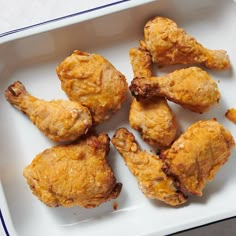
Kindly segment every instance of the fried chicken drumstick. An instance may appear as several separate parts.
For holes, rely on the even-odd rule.
[[[152,60],[160,66],[174,64],[202,64],[208,68],[213,69],[220,69],[218,70],[226,69],[230,67],[230,62],[225,50],[211,50],[204,47],[192,37],[187,34],[183,29],[179,28],[176,23],[172,20],[164,17],[155,17],[155,18],[147,22],[144,28],[144,39],[147,49],[152,56]]]
[[[151,57],[148,51],[147,51],[140,46],[139,48],[131,48],[129,52],[130,60],[132,67],[132,69],[134,74],[134,78],[143,78],[141,77],[147,78],[152,76],[152,62]]]
[[[103,57],[97,54],[90,54],[76,50],[70,56],[60,63],[56,70],[61,83],[62,88],[68,96],[70,100],[77,101],[89,108],[93,118],[94,124],[98,124],[110,118],[110,116],[120,108],[122,103],[125,99],[128,88],[127,82],[125,76],[118,71],[110,62]]]
[[[161,149],[165,148],[170,146],[176,136],[177,130],[178,125],[174,114],[167,102],[165,98],[156,97],[145,101],[138,101],[134,98],[131,104],[129,115],[129,122],[131,127],[136,130],[140,132],[143,140],[149,144],[157,147]]]
[[[217,85],[215,81],[210,77],[208,73],[199,68],[195,67],[189,67],[189,68],[177,70],[173,72],[163,76],[157,77],[152,77],[144,79],[142,78],[136,78],[131,82],[130,89],[131,93],[139,100],[143,99],[147,99],[158,96],[165,97],[169,100],[174,102],[194,112],[201,113],[209,110],[211,106],[219,102],[220,97],[220,93]]]
[[[129,114],[129,122],[132,128],[139,131],[144,141],[151,145],[155,145],[159,148],[164,148],[169,146],[175,138],[177,130],[177,122],[175,116],[173,112],[169,106],[165,98],[156,97],[143,101],[137,101],[135,97],[131,103]],[[148,52],[142,49],[142,44],[139,48],[132,48],[130,51],[130,58],[131,64],[133,69],[134,77],[139,78],[148,78],[152,76],[151,65],[152,65],[151,58]]]
[[[188,192],[200,196],[202,195],[202,191],[207,181],[212,180],[218,170],[229,158],[231,150],[235,145],[234,139],[228,130],[227,130],[215,120],[207,120],[205,121],[199,121],[190,126],[185,133],[180,136],[172,145],[170,149],[162,152],[161,157],[168,167],[166,171],[167,175],[174,176],[179,181],[182,192]]]
[[[128,130],[124,128],[119,128],[115,133],[112,139],[112,143],[121,155],[129,169],[132,173],[137,179],[140,188],[145,195],[149,198],[154,199],[158,199],[167,203],[173,206],[183,204],[187,200],[185,196],[176,188],[175,183],[173,178],[167,176],[163,171],[164,163],[160,160],[158,156],[140,150],[138,145],[135,140],[135,138]]]
[[[117,198],[121,190],[122,185],[121,183],[117,183],[111,168],[108,163],[106,157],[109,151],[109,137],[103,133],[98,136],[89,136],[73,144],[56,146],[46,150],[36,156],[30,165],[25,168],[23,174],[27,181],[34,195],[35,195],[43,202],[50,207],[55,207],[60,206],[67,207],[78,206],[86,208],[94,208],[109,200]]]
[[[54,141],[65,142],[72,141],[85,134],[92,125],[92,118],[88,109],[77,102],[62,100],[58,100],[46,101],[35,97],[29,94],[26,90],[24,86],[21,82],[17,81],[8,87],[5,93],[5,96],[8,101],[18,109],[25,113],[36,126],[49,138]]]

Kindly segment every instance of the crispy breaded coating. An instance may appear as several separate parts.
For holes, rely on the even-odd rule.
[[[173,72],[163,76],[157,77],[152,77],[144,79],[137,78],[132,81],[130,86],[130,90],[133,95],[139,100],[144,99],[149,99],[156,96],[165,97],[169,100],[174,102],[194,112],[201,113],[209,110],[211,106],[219,102],[220,97],[220,93],[216,82],[212,79],[208,73],[199,68],[195,67],[189,67],[189,68],[177,70]]]
[[[230,67],[230,62],[228,56],[224,50],[211,50],[204,47],[191,36],[187,34],[184,30],[178,27],[176,23],[172,20],[165,17],[155,17],[155,18],[147,22],[144,28],[144,36],[147,50],[149,51],[152,56],[152,60],[156,63],[161,66],[165,65],[178,64],[202,64],[208,68],[221,70],[226,69]]]
[[[86,208],[94,208],[111,199],[117,198],[121,190],[122,185],[121,183],[117,183],[111,168],[108,163],[106,157],[109,151],[109,137],[103,133],[98,136],[90,136],[83,139],[74,144],[55,146],[44,151],[36,156],[30,165],[25,168],[23,174],[27,181],[34,195],[35,195],[43,202],[50,207],[55,207],[60,206],[67,207],[78,206]]]
[[[129,122],[132,128],[139,131],[144,141],[151,145],[154,145],[160,148],[160,149],[168,147],[173,141],[175,139],[178,125],[175,116],[173,112],[170,108],[165,98],[156,97],[146,101],[138,101],[134,98],[131,104],[129,115]]]
[[[183,204],[187,200],[185,196],[176,188],[174,180],[166,175],[163,171],[164,164],[159,158],[159,157],[153,154],[150,154],[144,151],[141,151],[138,145],[135,140],[135,138],[128,130],[124,128],[119,128],[115,133],[112,139],[112,143],[121,155],[129,169],[132,173],[137,179],[139,187],[144,194],[149,198],[154,199],[158,199],[168,204],[173,206]]]
[[[65,142],[72,141],[85,134],[86,134],[89,129],[92,125],[92,118],[90,113],[88,109],[77,102],[62,100],[58,100],[46,101],[35,97],[29,94],[26,90],[24,86],[21,82],[17,81],[8,87],[5,93],[5,96],[8,101],[18,109],[25,113],[36,126],[49,138],[54,141]]]
[[[220,167],[225,163],[226,163],[230,155],[231,150],[235,145],[234,139],[228,130],[227,130],[219,123],[215,120],[207,120],[205,121],[199,121],[190,126],[185,133],[180,136],[173,144],[170,149],[166,150],[161,154],[161,158],[167,163],[168,168],[166,169],[166,173],[170,176],[174,176],[179,182],[183,192],[189,192],[196,195],[201,196],[204,188],[207,182],[213,179]]]
[[[110,116],[120,108],[122,103],[125,99],[128,88],[125,76],[118,71],[110,62],[103,57],[97,54],[91,54],[75,50],[70,56],[60,63],[56,70],[61,83],[62,88],[66,93],[70,100],[77,101],[89,108],[93,118],[94,124],[98,124],[110,118]]]
[[[226,118],[227,118],[232,122],[235,124],[236,124],[236,109],[234,108],[232,108],[228,110],[227,111],[225,114]]]

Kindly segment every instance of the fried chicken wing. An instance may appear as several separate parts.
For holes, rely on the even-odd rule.
[[[70,100],[79,101],[83,105],[89,108],[93,118],[94,124],[98,124],[107,119],[120,108],[122,103],[125,99],[128,87],[125,76],[115,69],[113,65],[100,55],[96,54],[91,54],[76,50],[70,56],[60,63],[56,70],[61,83],[62,88],[66,93]]]
[[[17,81],[8,87],[5,93],[5,96],[8,101],[18,109],[25,113],[36,126],[48,137],[52,140],[61,142],[72,141],[85,134],[92,125],[92,118],[88,109],[77,102],[62,100],[58,100],[46,101],[35,97],[29,94],[26,90],[24,86],[21,82]]]
[[[23,174],[27,181],[34,195],[35,195],[43,202],[50,207],[55,207],[60,206],[67,207],[78,206],[86,208],[94,208],[111,199],[117,198],[121,190],[122,185],[121,183],[117,183],[111,168],[108,163],[106,157],[109,151],[109,137],[103,133],[98,136],[89,136],[73,144],[56,146],[46,150],[36,156],[30,165],[25,168]]]
[[[194,64],[198,63],[202,64],[208,68],[221,70],[226,69],[230,67],[230,62],[225,50],[211,50],[204,47],[192,37],[187,34],[183,29],[179,28],[176,23],[172,20],[164,17],[155,17],[155,18],[147,22],[144,28],[144,36],[147,50],[149,51],[152,56],[152,60],[160,66],[164,65],[177,64]]]
[[[129,122],[132,128],[140,132],[143,139],[145,141],[151,145],[154,145],[160,148],[169,146],[174,139],[176,135],[177,128],[177,124],[175,116],[168,104],[165,98],[156,97],[146,101],[138,101],[134,98],[131,103],[129,114]],[[139,48],[132,48],[130,51],[130,59],[134,75],[134,77],[141,78],[148,78],[152,76],[151,65],[152,65],[151,58],[148,52],[143,49],[141,44]]]
[[[215,120],[207,120],[205,121],[199,121],[190,126],[185,133],[180,136],[173,144],[170,149],[166,150],[161,154],[161,158],[166,162],[168,167],[166,173],[170,176],[174,176],[179,181],[182,192],[189,192],[196,195],[201,196],[204,188],[207,181],[212,180],[216,174],[218,170],[229,158],[231,149],[235,146],[234,140],[230,132]]]
[[[175,183],[173,178],[167,176],[163,171],[164,163],[160,160],[158,156],[140,150],[137,144],[133,135],[129,131],[124,128],[119,128],[115,133],[112,139],[112,143],[121,155],[129,169],[132,173],[137,179],[139,187],[144,194],[149,198],[154,199],[158,199],[169,204],[174,206],[176,205],[183,204],[187,200],[185,196],[176,188]]]
[[[131,93],[138,99],[144,99],[151,98],[156,96],[165,97],[169,100],[174,102],[194,112],[202,113],[209,110],[211,106],[219,102],[220,97],[220,93],[217,85],[215,81],[210,77],[208,73],[199,68],[195,67],[188,67],[190,68],[177,70],[171,73],[164,76],[156,77],[152,77],[144,79],[136,78],[131,82],[130,89]]]

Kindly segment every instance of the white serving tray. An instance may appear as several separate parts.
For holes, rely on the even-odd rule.
[[[110,151],[109,158],[117,179],[123,183],[123,189],[118,199],[104,204],[95,209],[69,208],[48,208],[33,196],[22,174],[24,167],[29,164],[36,154],[53,145],[23,114],[12,107],[4,98],[4,92],[8,85],[17,80],[22,81],[28,90],[35,96],[45,99],[67,98],[61,89],[55,70],[56,66],[75,49],[98,53],[105,57],[131,81],[132,73],[128,52],[130,48],[138,46],[138,40],[142,38],[143,28],[146,21],[156,15],[166,16],[172,18],[183,28],[206,46],[213,49],[224,49],[228,51],[232,65],[232,70],[222,72],[208,71],[218,83],[222,96],[220,104],[209,112],[201,115],[187,111],[176,105],[171,104],[183,130],[193,122],[202,119],[209,119],[215,117],[230,130],[236,140],[236,126],[224,117],[226,110],[236,106],[235,90],[236,86],[234,68],[236,68],[236,33],[235,29],[236,15],[236,5],[234,1],[228,0],[204,0],[198,1],[180,0],[139,1],[122,1],[118,4],[83,14],[72,16],[46,23],[17,32],[12,32],[0,38],[0,112],[1,137],[0,150],[0,205],[1,209],[0,218],[6,235],[30,236],[53,235],[61,236],[88,235],[165,235],[230,217],[236,216],[236,176],[235,167],[236,163],[234,150],[228,163],[222,167],[214,180],[206,186],[203,197],[190,197],[188,204],[177,208],[170,207],[161,202],[147,199],[138,188],[136,180],[125,165],[122,159],[112,146]],[[128,124],[128,113],[131,97],[129,96],[122,109],[103,125],[99,126],[98,130],[108,132],[111,138],[116,128],[124,126],[132,130]],[[173,67],[157,70],[158,75],[171,71]],[[139,139],[138,133],[134,132],[143,148],[151,149]],[[118,202],[118,210],[114,211],[113,206],[114,202]]]

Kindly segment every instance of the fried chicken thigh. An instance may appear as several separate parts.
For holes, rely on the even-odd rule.
[[[143,101],[138,101],[134,98],[131,104],[129,114],[129,122],[132,128],[139,131],[144,141],[145,141],[151,145],[154,145],[160,148],[169,146],[174,139],[176,135],[177,128],[177,124],[175,116],[168,104],[165,98],[156,97],[149,100]],[[132,48],[130,51],[130,58],[131,64],[133,69],[134,77],[141,78],[148,78],[152,76],[151,65],[152,65],[151,58],[148,52],[147,52],[141,48]]]
[[[48,137],[52,140],[61,142],[72,141],[85,134],[92,125],[92,118],[88,109],[77,102],[62,100],[58,100],[46,101],[35,97],[30,95],[26,90],[24,86],[21,82],[17,81],[8,87],[5,93],[5,96],[8,101],[18,109],[25,113],[36,126]]]
[[[170,19],[163,17],[156,17],[148,22],[147,23],[144,28],[144,36],[147,50],[149,51],[152,56],[152,60],[160,66],[164,65],[177,64],[202,64],[208,68],[221,70],[226,69],[230,67],[230,62],[225,50],[211,50],[204,47],[192,37],[187,34],[183,29],[179,28],[175,22]]]
[[[217,85],[215,81],[210,77],[208,73],[199,68],[195,67],[188,67],[190,68],[177,70],[173,72],[163,76],[157,77],[152,77],[144,79],[137,78],[133,80],[130,86],[130,90],[133,95],[138,99],[149,99],[156,96],[165,97],[169,100],[174,102],[194,112],[201,113],[209,110],[211,106],[219,102],[220,97],[220,93]]]
[[[180,136],[173,144],[170,149],[166,150],[161,154],[161,158],[166,162],[168,167],[165,172],[170,176],[174,176],[179,181],[182,192],[188,192],[200,196],[202,195],[202,191],[205,186],[206,182],[213,179],[219,169],[229,158],[231,149],[235,146],[234,140],[230,132],[215,120],[208,120],[204,121],[199,121],[190,126],[185,133]]]
[[[175,183],[173,178],[167,176],[163,171],[164,163],[160,160],[158,156],[140,150],[137,144],[133,135],[129,131],[124,128],[119,128],[115,133],[112,139],[112,143],[121,155],[129,169],[132,173],[137,179],[140,188],[145,195],[149,198],[154,199],[158,199],[167,203],[174,206],[176,205],[183,204],[187,200],[185,196],[176,188]]]
[[[115,67],[103,57],[97,54],[91,54],[76,50],[58,66],[56,70],[61,83],[62,88],[66,93],[70,100],[79,101],[83,105],[89,108],[93,118],[94,124],[98,124],[108,119],[115,112],[120,108],[122,103],[125,99],[128,88],[125,76],[115,69]]]
[[[67,207],[78,206],[86,208],[94,208],[111,199],[117,198],[121,190],[122,185],[121,183],[117,183],[111,168],[108,163],[106,157],[109,151],[109,139],[107,135],[103,133],[98,136],[89,136],[73,144],[56,146],[46,150],[36,156],[30,165],[25,168],[23,174],[27,181],[34,195],[35,195],[43,202],[50,207],[55,207],[60,206]]]

